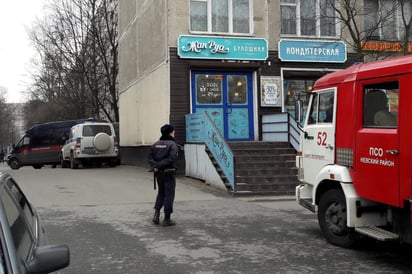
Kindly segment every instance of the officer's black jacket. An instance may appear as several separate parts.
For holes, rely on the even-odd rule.
[[[149,152],[148,159],[149,164],[152,169],[156,168],[160,171],[167,169],[172,169],[172,168],[176,169],[176,163],[178,156],[178,150],[179,150],[177,145],[172,137],[168,135],[169,136],[162,136],[159,141],[155,142],[152,146]]]

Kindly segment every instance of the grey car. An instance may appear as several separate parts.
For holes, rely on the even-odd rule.
[[[68,246],[64,244],[60,245],[45,245],[46,240],[44,228],[42,226],[40,217],[30,203],[14,179],[9,174],[0,172],[0,273],[49,273],[67,267],[70,261],[70,255]]]

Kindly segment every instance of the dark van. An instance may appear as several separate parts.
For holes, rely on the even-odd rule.
[[[55,122],[39,123],[32,126],[15,146],[14,144],[12,151],[7,155],[7,164],[13,169],[18,169],[22,166],[26,166],[30,165],[39,170],[44,165],[51,165],[55,168],[57,164],[60,164],[61,149],[68,137],[70,129],[72,126],[85,121],[84,119],[80,120],[74,120]]]

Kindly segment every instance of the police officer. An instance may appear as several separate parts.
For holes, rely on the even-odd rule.
[[[148,156],[148,160],[151,168],[157,181],[158,188],[158,192],[154,208],[155,212],[152,222],[155,224],[159,224],[160,212],[161,208],[164,207],[165,218],[164,216],[163,226],[172,226],[176,223],[171,219],[171,215],[173,212],[173,206],[175,194],[176,180],[175,182],[176,165],[178,154],[178,147],[174,140],[175,131],[172,125],[167,124],[161,127],[161,136],[159,140],[152,145]]]

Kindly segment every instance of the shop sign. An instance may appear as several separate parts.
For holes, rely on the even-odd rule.
[[[401,43],[397,42],[393,42],[373,41],[362,41],[361,44],[362,50],[366,51],[385,52],[399,52],[403,51],[403,47]],[[412,45],[410,42],[408,45],[408,52],[412,54]]]
[[[195,36],[183,35],[178,37],[178,55],[180,58],[195,59],[206,59],[241,60],[266,60],[268,56],[268,47],[266,39],[254,38],[241,38],[223,37],[201,36]]]
[[[342,63],[346,62],[347,57],[346,44],[340,41],[299,40],[279,40],[279,57],[282,61],[299,62],[319,62],[338,63]]]

